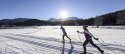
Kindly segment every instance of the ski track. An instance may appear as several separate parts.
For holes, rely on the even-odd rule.
[[[55,50],[61,51],[62,48],[61,45],[57,45],[57,44],[62,44],[60,43],[61,41],[57,39],[51,38],[51,39],[50,38],[45,38],[44,36],[43,38],[35,37],[34,36],[26,36],[26,35],[21,35],[21,34],[9,34],[5,36],[5,35],[0,35],[0,37],[4,37],[4,38],[11,39],[11,40],[21,41],[21,42],[24,42],[29,44],[32,44],[32,45],[37,45],[37,46],[40,46],[45,48],[49,48],[49,49],[47,49],[49,51],[49,49],[55,49]],[[41,52],[38,53],[38,51],[36,50],[29,49],[27,50],[27,49],[22,49],[28,46],[27,46],[24,47],[24,45],[23,46],[19,46],[19,47],[13,46],[13,45],[8,45],[9,47],[6,47],[10,49],[12,48],[13,49],[13,51],[19,52],[18,51],[23,51],[19,53],[19,54],[22,54],[23,53],[23,54],[35,54],[36,52],[35,51],[37,51],[37,54],[41,54]],[[74,54],[78,54],[78,53],[83,52],[78,50],[79,48],[77,48],[77,50],[74,49],[74,51],[73,52]],[[79,45],[80,46],[80,44],[79,43],[75,43],[75,42],[72,43],[74,44],[74,47],[75,45]],[[113,47],[109,47],[112,48],[111,50],[115,50],[120,48],[113,48]],[[68,48],[67,47],[70,47],[68,46],[67,46],[65,51],[68,52]],[[110,54],[110,53],[105,53],[105,54]],[[19,47],[23,47],[23,48],[19,48]],[[36,47],[33,48],[38,49]],[[125,49],[121,49],[121,50],[125,50]],[[92,52],[96,52],[96,51],[92,51]],[[50,44],[50,41],[52,44]],[[110,44],[110,45],[113,45],[113,44]],[[28,48],[31,48],[32,46]],[[90,45],[89,47],[91,47]],[[17,52],[16,54],[18,54]],[[49,44],[48,41],[49,41]],[[107,44],[108,47],[108,44]],[[115,45],[115,46],[117,46]],[[49,40],[48,40],[49,39]],[[56,45],[55,45],[56,44]],[[60,47],[59,46],[60,46]],[[106,48],[105,48],[106,49]],[[90,51],[90,50],[89,50]],[[120,51],[120,50],[119,50]],[[7,52],[8,53],[8,52]],[[99,52],[98,52],[99,53]],[[15,54],[15,53],[14,53]],[[60,53],[59,53],[60,54]]]
[[[33,35],[26,35],[26,34],[29,34],[29,33],[26,33],[26,34],[24,33],[24,34],[11,34],[11,33],[5,33],[5,34],[3,34],[2,35],[0,34],[0,38],[1,40],[0,40],[0,54],[61,54],[61,49],[62,49],[62,43],[61,43],[62,41],[59,39],[51,37],[47,38],[47,37],[38,37],[38,36],[33,36]],[[104,49],[105,52],[104,54],[115,54],[113,52],[109,51],[112,50],[115,51],[116,53],[119,53],[119,54],[125,54],[125,46],[122,45],[119,45],[119,44],[105,43],[106,42],[100,41],[103,42],[105,46],[102,46],[101,44],[96,44],[101,47],[101,48]],[[73,54],[79,54],[80,53],[83,52],[83,49],[82,49],[82,43],[80,43],[76,41],[72,41],[74,47]],[[92,53],[92,54],[100,54],[100,52],[99,51],[97,51],[97,49],[95,49],[93,46],[90,45],[90,44],[87,45],[87,48],[89,48],[89,49],[87,49],[87,51],[88,53]],[[65,54],[67,54],[68,50],[70,49],[70,44],[69,43],[68,40],[66,40],[67,42],[66,41]],[[110,50],[105,47],[106,46],[110,48]],[[34,31],[30,33],[33,33]],[[39,32],[40,30],[38,30]],[[35,32],[36,32],[36,31]],[[2,41],[3,41],[3,42]]]

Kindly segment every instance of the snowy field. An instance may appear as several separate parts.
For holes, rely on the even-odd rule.
[[[62,46],[63,46],[62,41],[62,33],[60,29],[60,26],[40,26],[36,27],[32,27],[11,29],[0,29],[0,54],[61,54]],[[97,41],[93,39],[95,43],[96,44],[102,49],[106,52],[103,54],[125,54],[125,30],[110,29],[96,28],[88,28],[92,34],[96,37],[98,37],[100,42]],[[83,52],[82,43],[85,39],[83,34],[79,34],[75,31],[78,31],[76,30],[83,31],[82,26],[64,26],[64,27],[66,30],[68,34],[68,35],[72,40],[73,45],[74,47],[73,54],[78,54],[82,52]],[[98,50],[89,44],[87,46],[87,52],[90,53],[97,54],[101,54]],[[66,40],[65,54],[67,54],[69,49],[71,48],[69,41],[67,38],[65,38]],[[79,38],[80,35],[80,39]],[[81,41],[79,40],[81,39]]]

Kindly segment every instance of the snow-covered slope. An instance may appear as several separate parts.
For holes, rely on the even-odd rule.
[[[62,42],[62,33],[60,29],[60,26],[40,26],[38,27],[32,27],[16,29],[0,29],[0,54],[61,54],[62,46],[64,44],[60,43]],[[90,31],[94,36],[99,38],[100,43],[98,41],[94,40],[95,44],[96,44],[102,49],[105,51],[105,54],[114,54],[114,52],[118,54],[125,54],[125,30],[108,29],[91,28],[88,28]],[[72,40],[74,48],[73,53],[74,54],[78,54],[82,52],[83,52],[82,45],[82,43],[85,39],[83,34],[79,34],[75,31],[80,30],[78,31],[83,31],[81,26],[64,26],[64,27],[66,30],[68,34],[68,35]],[[100,54],[100,52],[95,48],[89,44],[87,46],[87,52],[90,53],[96,54]],[[68,44],[69,40],[66,38],[65,37],[66,41],[65,54],[66,54],[68,53],[68,49],[72,48],[71,47],[69,42]],[[79,37],[79,35],[81,39],[81,43]],[[104,45],[101,44],[102,42]],[[111,49],[108,49],[109,47]],[[108,48],[106,48],[107,46]]]

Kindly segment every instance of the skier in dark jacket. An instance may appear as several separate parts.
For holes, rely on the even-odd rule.
[[[84,52],[80,54],[86,54],[86,45],[89,43],[98,49],[101,53],[102,54],[105,52],[102,50],[95,44],[94,43],[92,40],[92,36],[95,40],[98,40],[98,38],[96,38],[91,34],[87,28],[87,26],[83,26],[84,32],[82,32],[76,31],[79,33],[84,34],[86,39],[83,44],[83,46]]]
[[[70,41],[71,43],[71,40],[68,36],[65,30],[65,29],[61,24],[61,28],[60,29],[62,30],[63,34],[62,38],[63,38],[62,44],[63,43],[65,46],[65,41],[64,37],[66,36]]]

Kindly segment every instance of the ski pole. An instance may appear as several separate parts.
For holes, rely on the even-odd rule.
[[[79,33],[78,34],[80,41],[81,43],[81,39]],[[78,30],[77,29],[77,31],[78,31]]]
[[[116,52],[115,52],[105,45],[103,43],[105,43],[104,40],[103,41],[102,39],[100,40],[104,42],[102,43],[101,42],[97,40],[97,41],[107,48],[108,49],[114,53],[117,54]],[[100,35],[99,37],[101,38]]]
[[[108,47],[99,41],[97,39],[98,42],[104,46],[109,50],[113,52],[114,54],[118,54],[112,50]]]

